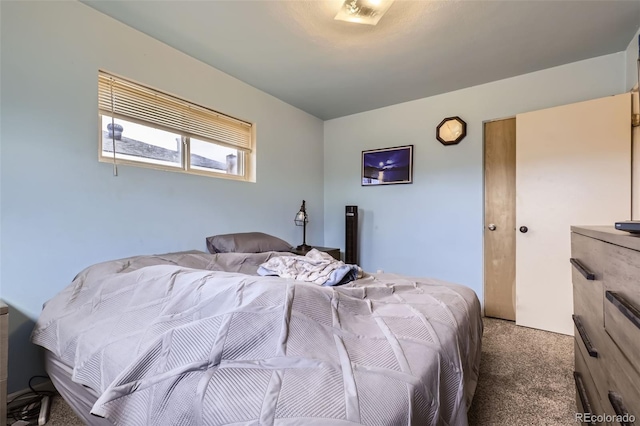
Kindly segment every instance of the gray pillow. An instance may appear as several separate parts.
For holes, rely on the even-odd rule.
[[[272,251],[288,252],[292,247],[290,244],[283,240],[265,233],[257,232],[248,232],[246,233],[235,233],[211,236],[206,238],[207,247],[210,253],[229,253],[233,252],[244,253],[258,253]]]

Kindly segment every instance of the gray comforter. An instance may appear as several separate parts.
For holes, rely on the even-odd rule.
[[[101,394],[91,413],[124,425],[214,425],[231,424],[254,425],[467,425],[466,412],[477,383],[482,327],[479,302],[472,289],[435,280],[391,275],[370,275],[341,287],[325,287],[277,277],[254,276],[259,264],[278,254],[228,255],[191,252],[156,256],[144,256],[97,264],[82,271],[65,290],[46,303],[31,339],[55,354],[73,368],[73,379]]]

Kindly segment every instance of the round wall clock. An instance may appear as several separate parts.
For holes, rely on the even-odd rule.
[[[451,145],[458,144],[466,135],[466,122],[459,117],[455,116],[443,119],[436,129],[436,138],[444,145]]]

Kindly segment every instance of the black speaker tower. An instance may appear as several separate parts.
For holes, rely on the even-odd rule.
[[[346,206],[346,213],[345,222],[346,226],[345,239],[345,263],[350,264],[358,264],[358,206]]]

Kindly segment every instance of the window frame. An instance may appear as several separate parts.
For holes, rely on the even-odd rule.
[[[213,113],[247,123],[250,127],[250,149],[235,147],[230,144],[217,143],[201,136],[196,136],[181,130],[148,122],[124,115],[98,109],[98,161],[118,165],[124,165],[166,171],[179,172],[194,175],[249,182],[255,182],[256,138],[256,124],[227,115],[156,89],[137,83],[125,78],[120,77],[109,72],[100,70],[99,75],[104,74],[159,93],[165,96],[169,96],[186,103],[209,110]],[[151,128],[176,134],[181,138],[180,164],[173,165],[153,163],[151,158],[149,162],[143,160],[122,158],[117,155],[128,155],[116,153],[115,159],[112,151],[109,156],[103,152],[103,143],[111,143],[111,138],[105,138],[103,132],[103,117],[125,120],[133,123]],[[240,174],[234,174],[208,170],[196,169],[191,166],[191,146],[190,141],[192,137],[200,141],[218,146],[234,149],[238,152],[237,161],[237,169]],[[143,143],[147,141],[138,141]]]

